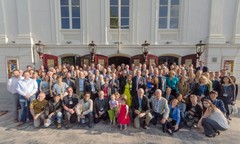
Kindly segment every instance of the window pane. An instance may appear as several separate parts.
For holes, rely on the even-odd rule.
[[[168,5],[168,0],[160,0],[160,5]]]
[[[121,29],[128,29],[129,27],[129,18],[121,18]]]
[[[159,17],[167,17],[168,13],[168,7],[166,6],[161,6],[159,12]]]
[[[62,18],[61,21],[62,29],[69,29],[70,27],[69,22],[69,18]]]
[[[80,1],[78,0],[72,0],[72,5],[80,5]]]
[[[117,29],[118,25],[118,18],[110,18],[110,28],[115,29]]]
[[[171,6],[171,14],[170,12],[171,16],[172,17],[178,17],[179,15],[179,6]]]
[[[122,7],[121,10],[121,17],[129,17],[129,7]]]
[[[72,18],[72,29],[80,29],[80,18]]]
[[[174,28],[172,29],[178,28],[178,18],[171,18],[170,21],[170,28]]]
[[[129,5],[129,0],[121,0],[121,5]]]
[[[69,7],[63,7],[62,5],[61,10],[61,17],[69,17]]]
[[[61,5],[68,5],[68,0],[61,0]]]
[[[80,17],[80,7],[72,7],[72,17]]]
[[[179,0],[171,0],[171,5],[179,5]]]
[[[118,0],[110,0],[110,5],[118,5]]]
[[[118,7],[112,7],[111,5],[110,10],[110,17],[118,17]]]
[[[159,18],[159,28],[162,29],[166,29],[167,27],[167,18]]]

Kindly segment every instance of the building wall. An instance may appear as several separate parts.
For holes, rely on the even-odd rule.
[[[130,28],[126,30],[121,30],[122,40],[122,45],[120,49],[120,54],[117,53],[117,49],[118,34],[117,30],[110,29],[109,12],[109,0],[81,0],[80,4],[81,14],[81,30],[61,30],[60,21],[60,0],[6,0],[0,0],[0,63],[2,75],[0,77],[0,82],[6,81],[7,74],[6,60],[9,58],[18,58],[20,68],[25,69],[26,65],[31,64],[33,59],[31,49],[33,44],[40,40],[46,45],[44,53],[55,55],[61,57],[65,55],[77,55],[81,56],[89,54],[88,45],[92,40],[98,45],[96,53],[108,56],[119,55],[125,55],[130,57],[142,53],[141,45],[146,39],[150,46],[150,53],[157,56],[168,55],[174,55],[180,58],[186,55],[195,53],[195,44],[201,40],[209,46],[204,52],[202,58],[213,72],[222,68],[224,59],[231,59],[235,60],[234,67],[234,73],[240,81],[238,74],[240,71],[240,45],[240,4],[239,0],[180,0],[180,6],[179,29],[175,30],[158,30],[159,0],[130,0],[130,5],[129,20]],[[36,66],[38,67],[41,63],[36,55]],[[65,43],[70,41],[70,44]]]

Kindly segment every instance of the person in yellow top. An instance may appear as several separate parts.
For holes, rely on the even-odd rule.
[[[132,97],[131,99],[132,84],[132,76],[130,73],[127,77],[127,80],[125,81],[127,81],[125,85],[124,94],[125,95],[127,96],[127,105],[130,106],[131,106],[131,101]]]
[[[44,119],[44,112],[45,108],[48,103],[47,99],[46,101],[45,98],[45,93],[41,92],[38,96],[37,99],[31,102],[29,108],[34,120],[34,127],[39,127],[41,124],[41,120],[43,123]]]

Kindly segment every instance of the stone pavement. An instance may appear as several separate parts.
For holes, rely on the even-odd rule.
[[[62,144],[66,143],[73,144],[84,144],[95,143],[93,144],[102,143],[152,143],[179,144],[183,143],[184,144],[216,144],[220,143],[224,144],[227,143],[236,144],[240,142],[240,114],[234,116],[232,120],[230,125],[230,129],[224,132],[221,132],[220,136],[213,138],[209,138],[205,137],[203,133],[198,131],[195,129],[190,129],[184,128],[179,131],[172,136],[162,132],[160,126],[154,127],[151,125],[149,130],[139,129],[135,129],[130,125],[126,131],[121,131],[114,127],[109,125],[103,124],[99,124],[90,129],[80,127],[75,124],[72,128],[67,130],[63,127],[60,131],[53,126],[50,128],[45,128],[35,129],[32,125],[26,124],[23,126],[18,128],[14,122],[11,111],[12,107],[11,96],[7,91],[6,84],[0,84],[0,111],[8,110],[8,113],[0,117],[0,143],[13,144],[11,143],[24,144],[28,143],[31,144],[44,144],[48,143],[51,144],[55,143]],[[240,100],[238,100],[238,104],[240,107]]]

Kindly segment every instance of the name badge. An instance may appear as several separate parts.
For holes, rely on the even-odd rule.
[[[229,95],[226,93],[224,93],[223,96],[226,97]]]
[[[73,101],[69,101],[69,104],[72,105],[73,103]]]
[[[101,107],[100,110],[101,111],[105,110]]]

